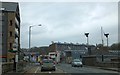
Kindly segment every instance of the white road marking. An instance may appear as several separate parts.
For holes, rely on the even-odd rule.
[[[39,67],[38,67],[35,72],[36,74],[39,69]]]

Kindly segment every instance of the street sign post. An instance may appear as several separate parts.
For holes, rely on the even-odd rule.
[[[18,62],[18,55],[16,55],[15,58],[15,62]]]

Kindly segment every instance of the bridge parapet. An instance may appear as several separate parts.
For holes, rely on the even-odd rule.
[[[2,65],[2,73],[6,73],[6,72],[14,70],[13,69],[13,62],[3,62]]]

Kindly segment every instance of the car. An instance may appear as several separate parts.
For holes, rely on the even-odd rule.
[[[56,70],[55,63],[52,59],[44,59],[41,64],[41,71],[50,70],[56,71],[54,70]]]
[[[74,67],[82,67],[83,65],[80,59],[73,59],[71,64],[73,68]]]

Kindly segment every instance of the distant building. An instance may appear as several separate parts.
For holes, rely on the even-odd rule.
[[[15,53],[11,52],[13,49],[19,50],[18,51],[19,53],[20,47],[20,17],[19,8],[19,4],[15,2],[0,2],[0,5],[2,5],[2,7],[0,7],[0,50],[2,54],[0,54],[0,58],[2,58],[2,61],[7,62],[12,61],[12,57],[13,58],[15,57]]]
[[[48,47],[48,46],[47,46],[40,47],[40,51],[39,49],[40,55],[48,55],[49,52]]]
[[[82,57],[88,55],[89,50],[88,49],[87,45],[83,44],[75,43],[77,44],[73,43],[69,43],[65,42],[64,43],[58,42],[52,42],[51,46],[50,44],[48,49],[50,53],[51,52],[55,52],[60,54],[60,62],[68,61],[67,62],[69,63],[72,59],[77,58],[83,59],[82,58]],[[91,51],[93,51],[96,47],[93,45],[89,45],[90,52]]]
[[[57,51],[71,50],[86,50],[86,48],[87,46],[82,44],[78,44],[77,42],[77,44],[71,43],[65,43],[67,42],[62,43],[58,42],[59,43],[53,43],[50,45],[49,46],[49,50],[50,52]]]

